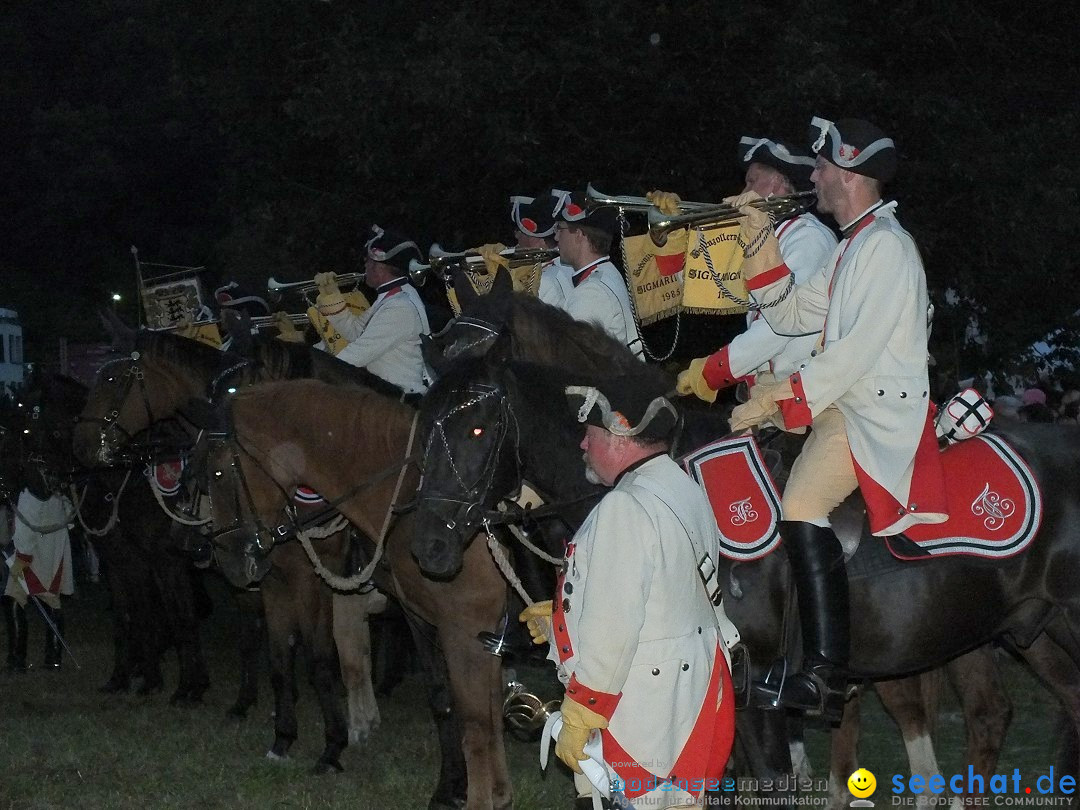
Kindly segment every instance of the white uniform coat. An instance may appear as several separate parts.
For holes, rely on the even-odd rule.
[[[728,344],[728,360],[731,376],[739,378],[756,373],[770,372],[779,377],[786,377],[799,368],[815,348],[821,329],[801,334],[778,334],[761,315],[760,311],[753,310],[747,313],[748,329]],[[816,216],[806,213],[788,220],[777,226],[777,237],[784,262],[794,275],[796,284],[801,285],[820,270],[837,245],[837,237]]]
[[[70,540],[67,522],[71,517],[73,509],[68,498],[55,494],[41,501],[25,489],[19,494],[12,538],[15,552],[21,557],[30,561],[24,577],[31,595],[70,595],[74,592]],[[26,600],[26,592],[20,584],[12,579],[8,581],[7,594],[23,604]],[[53,529],[45,532],[37,531],[42,528]]]
[[[912,237],[896,222],[894,201],[871,210],[850,236],[842,240],[820,270],[779,304],[761,311],[777,332],[800,333],[823,332],[823,348],[790,378],[795,397],[793,410],[784,409],[785,421],[804,425],[834,402],[845,418],[850,451],[858,469],[896,501],[887,520],[874,514],[876,495],[860,476],[860,485],[871,511],[871,527],[877,535],[897,534],[913,523],[942,523],[948,515],[912,500],[916,457],[927,423],[929,400],[927,333],[928,294],[922,261]],[[752,293],[762,304],[778,299],[788,285],[788,270],[783,266],[751,280]],[[935,444],[931,458],[921,458],[941,472]]]
[[[608,333],[628,346],[639,358],[645,359],[626,284],[619,270],[605,256],[576,271],[573,278],[579,279],[569,292],[563,307],[567,313],[577,320],[596,323]]]
[[[708,500],[700,488],[668,457],[661,454],[626,472],[586,519],[568,546],[553,611],[552,653],[569,696],[609,717],[608,733],[628,756],[655,775],[668,778],[696,724],[717,726],[722,711],[718,705],[698,724],[715,663],[726,668],[714,610],[698,574],[698,560],[683,524],[689,526],[714,560],[719,558],[718,531]],[[605,739],[605,757],[618,772],[609,744]],[[690,780],[703,775],[679,771],[676,775]],[[603,709],[619,696],[611,714]],[[665,492],[663,501],[651,490]],[[709,760],[709,752],[694,752]]]
[[[557,258],[542,267],[538,296],[544,303],[561,309],[565,308],[565,301],[573,290],[572,275],[573,269],[563,263]]]
[[[423,302],[416,289],[406,282],[400,286],[379,294],[369,309],[359,316],[346,311],[328,317],[331,323],[349,343],[337,356],[341,360],[366,369],[381,378],[401,388],[407,393],[423,393],[427,387],[423,379],[424,364],[421,352],[420,334],[431,334]]]

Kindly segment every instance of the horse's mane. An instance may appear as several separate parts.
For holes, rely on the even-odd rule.
[[[167,363],[173,364],[189,370],[201,377],[212,380],[222,367],[223,360],[228,354],[195,340],[177,335],[170,332],[141,329],[136,333],[135,348],[140,351]]]
[[[596,324],[577,320],[561,309],[551,306],[528,294],[516,292],[500,300],[490,300],[497,296],[480,296],[470,314],[495,323],[504,322],[509,326],[513,340],[514,358],[547,366],[569,368],[583,373],[602,372],[608,375],[617,375],[624,372],[640,373],[644,365],[622,342],[612,337]],[[494,313],[501,309],[505,314],[501,317]]]
[[[274,338],[259,338],[254,342],[253,349],[255,365],[255,375],[258,379],[271,380],[314,378],[330,383],[365,387],[387,397],[400,397],[403,393],[401,389],[364,369],[353,366],[327,353],[303,344],[285,342]]]

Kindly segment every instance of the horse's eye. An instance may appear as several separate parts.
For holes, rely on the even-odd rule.
[[[481,427],[478,426],[473,428],[471,432],[472,436],[477,438],[483,435],[484,431],[485,430]]]

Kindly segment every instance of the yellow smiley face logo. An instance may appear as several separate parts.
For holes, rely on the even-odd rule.
[[[873,794],[876,788],[876,779],[873,773],[864,768],[860,768],[854,772],[850,776],[847,783],[850,793],[857,798],[866,798]]]

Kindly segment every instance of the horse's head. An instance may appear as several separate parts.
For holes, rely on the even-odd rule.
[[[264,460],[257,458],[241,437],[236,434],[228,403],[215,410],[215,423],[207,426],[195,454],[199,461],[199,484],[209,496],[211,522],[209,528],[217,562],[226,578],[239,587],[247,587],[261,580],[272,566],[268,556],[275,542],[274,526],[269,525],[265,517],[279,514],[284,519],[283,507],[287,506],[283,491],[271,475]]]
[[[192,340],[167,333],[143,330],[136,334],[135,347],[126,355],[106,363],[100,370],[88,397],[74,434],[74,447],[77,458],[86,466],[108,466],[118,462],[126,449],[130,449],[134,436],[150,427],[154,422],[174,416],[193,397],[206,397],[215,380],[232,367],[246,364],[246,360],[217,350]]]
[[[455,277],[454,289],[461,307],[461,314],[450,321],[444,329],[435,335],[422,337],[422,349],[425,362],[438,378],[456,361],[484,356],[503,332],[512,318],[514,297],[511,277],[505,270],[500,269],[495,275],[490,292],[484,295],[478,295],[465,275],[461,272]]]
[[[496,348],[485,359],[461,361],[429,390],[420,409],[424,445],[423,476],[418,495],[417,527],[413,537],[412,550],[423,570],[432,576],[449,577],[459,572],[466,546],[483,525],[486,516],[504,496],[519,489],[522,475],[519,450],[520,432],[512,401],[509,376],[501,373],[505,363],[503,352]]]

